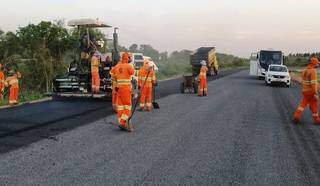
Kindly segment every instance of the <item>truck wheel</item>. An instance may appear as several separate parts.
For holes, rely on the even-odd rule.
[[[186,84],[182,83],[180,85],[180,91],[183,95],[185,92],[185,85]]]

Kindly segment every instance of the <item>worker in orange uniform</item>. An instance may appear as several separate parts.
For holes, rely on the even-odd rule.
[[[10,73],[11,73],[11,76],[7,77],[5,81],[5,85],[8,87],[10,87],[9,100],[9,105],[15,105],[19,103],[19,99],[18,101],[19,95],[19,80],[17,79],[21,78],[21,76],[20,72],[18,72],[14,73],[13,69]]]
[[[138,73],[138,85],[140,92],[140,111],[144,111],[146,107],[149,112],[152,110],[152,102],[153,86],[156,85],[157,81],[153,67],[149,65],[151,64],[149,62],[147,59],[144,61],[144,65],[141,68]]]
[[[5,76],[3,71],[3,67],[1,63],[0,64],[0,103],[3,101],[4,97],[5,82]]]
[[[91,81],[92,85],[92,92],[95,93],[99,93],[100,87],[100,78],[99,74],[100,58],[100,53],[97,51],[96,51],[93,56],[91,60],[91,69],[92,83]]]
[[[202,66],[200,70],[199,79],[198,92],[198,96],[206,96],[208,95],[207,80],[207,74],[208,70],[207,66],[206,61],[203,60],[200,62]]]
[[[314,121],[315,124],[320,124],[320,119],[318,113],[318,98],[319,100],[318,93],[317,71],[316,69],[319,65],[319,61],[315,55],[312,55],[310,62],[310,63],[307,67],[302,73],[302,90],[303,98],[300,105],[297,109],[294,115],[294,120],[292,120],[296,123],[300,123],[301,117],[303,112],[308,105],[310,105],[310,107]]]
[[[130,132],[134,131],[129,123],[129,118],[131,117],[132,101],[132,96],[131,98],[132,90],[132,86],[131,81],[132,77],[134,74],[134,68],[128,63],[129,61],[129,57],[128,53],[123,53],[121,61],[114,69],[113,72],[116,83],[117,99],[117,115],[119,123],[119,127]]]
[[[117,68],[118,68],[120,64],[119,62],[116,66],[112,67],[110,73],[112,81],[112,103],[114,111],[117,112],[117,108],[118,106],[117,102],[118,98],[117,92],[116,88],[117,90],[117,83],[115,73]]]

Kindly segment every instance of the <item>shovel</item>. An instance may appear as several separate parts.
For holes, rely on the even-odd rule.
[[[153,86],[153,97],[152,104],[154,109],[160,109],[160,107],[158,103],[156,101],[156,88],[157,87]]]

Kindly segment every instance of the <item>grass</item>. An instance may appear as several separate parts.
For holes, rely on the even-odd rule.
[[[20,88],[19,97],[19,103],[24,103],[28,102],[42,99],[46,97],[45,95],[39,92],[32,91],[28,90],[29,91],[23,91],[23,94]],[[9,99],[8,101],[9,95],[9,89],[6,89],[5,92],[4,96],[5,96],[3,101],[4,102],[0,103],[0,106],[8,105],[9,103]]]

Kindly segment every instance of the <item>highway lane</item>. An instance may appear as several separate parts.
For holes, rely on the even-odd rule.
[[[60,133],[65,132],[84,125],[89,124],[113,113],[112,107],[110,101],[91,100],[81,99],[74,99],[70,100],[59,100],[42,102],[42,103],[29,104],[7,109],[0,109],[0,153],[7,152],[22,147],[39,140],[50,138]],[[176,78],[160,82],[157,88],[157,98],[162,98],[169,95],[179,93],[180,89],[180,84],[183,78]],[[210,80],[215,80],[233,73],[240,70],[228,70],[222,71],[218,76],[210,77]]]
[[[212,81],[209,85],[209,96],[200,98],[190,94],[172,94],[159,100],[162,109],[147,113],[139,113],[132,119],[136,130],[134,133],[126,133],[107,123],[116,120],[115,116],[111,115],[99,120],[35,142],[27,146],[5,153],[0,154],[0,180],[9,185],[154,185],[263,185],[320,185],[319,159],[320,127],[312,125],[311,114],[308,110],[303,119],[304,125],[296,126],[291,123],[292,114],[301,97],[299,86],[294,84],[292,88],[266,87],[263,82],[249,77],[247,71],[243,71]],[[36,130],[23,132],[29,135]]]

